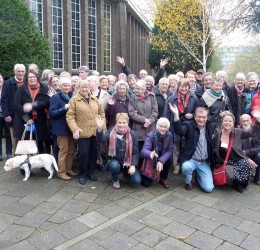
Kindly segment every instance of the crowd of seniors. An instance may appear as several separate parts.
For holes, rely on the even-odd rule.
[[[252,174],[254,184],[260,185],[260,104],[259,75],[254,72],[236,74],[233,84],[228,83],[228,74],[222,69],[214,74],[200,69],[196,71],[190,70],[185,73],[179,71],[166,77],[165,66],[170,62],[168,58],[161,60],[157,73],[152,77],[144,68],[136,75],[131,72],[123,57],[117,57],[117,61],[122,67],[122,72],[118,75],[102,75],[97,71],[91,71],[83,64],[78,70],[78,74],[71,76],[69,72],[64,71],[57,75],[50,69],[43,69],[40,79],[38,65],[30,64],[27,71],[24,64],[15,64],[14,69],[14,76],[4,81],[4,76],[0,75],[1,107],[0,112],[1,128],[0,135],[2,140],[4,130],[6,141],[6,158],[11,158],[14,154],[17,143],[22,137],[26,125],[28,130],[37,142],[39,153],[52,153],[58,164],[57,177],[67,181],[75,177],[82,186],[89,181],[98,181],[95,172],[97,166],[102,166],[105,173],[110,171],[112,186],[116,189],[120,188],[121,173],[129,184],[149,187],[156,181],[165,188],[170,188],[168,177],[171,167],[174,175],[182,173],[186,190],[192,190],[195,181],[204,192],[213,192],[214,186],[212,171],[223,165],[228,155],[226,168],[228,184],[241,193],[249,186]],[[3,159],[2,144],[0,150],[0,160]],[[80,166],[75,167],[75,157]]]

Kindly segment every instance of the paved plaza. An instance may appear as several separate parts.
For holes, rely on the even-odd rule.
[[[245,249],[260,249],[260,187],[252,183],[242,195],[228,187],[218,188],[211,194],[204,193],[194,183],[194,188],[191,192],[184,189],[182,175],[174,176],[170,173],[170,178],[171,189],[167,190],[156,184],[149,188],[139,187],[132,187],[121,180],[121,189],[116,190],[110,185],[108,173],[97,172],[98,182],[88,181],[86,186],[80,185],[76,179],[69,181],[64,181],[55,177],[51,180],[47,179],[48,174],[40,170],[32,170],[36,174],[26,182],[22,181],[22,177],[18,169],[8,172],[3,172],[4,160],[0,165],[0,249],[76,249],[114,249],[118,250],[129,249],[143,250],[148,249],[179,249],[183,250],[196,249],[228,249],[232,250]]]

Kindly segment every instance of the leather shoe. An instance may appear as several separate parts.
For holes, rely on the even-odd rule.
[[[88,174],[88,178],[92,181],[97,181],[97,177],[93,174],[89,175]]]
[[[188,192],[189,191],[192,189],[192,184],[190,182],[189,184],[185,184],[185,188]]]
[[[58,172],[57,176],[62,179],[65,180],[69,180],[72,178],[68,176],[69,175],[63,174],[59,174]]]
[[[160,184],[165,188],[170,188],[169,184],[168,183],[167,179],[162,179],[162,177],[159,181]]]
[[[68,170],[66,173],[67,175],[72,176],[76,176],[78,174],[76,173],[72,170]]]
[[[87,180],[86,181],[86,177],[82,176],[79,177],[79,182],[81,185],[85,185]]]

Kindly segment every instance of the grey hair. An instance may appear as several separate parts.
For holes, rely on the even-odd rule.
[[[49,69],[44,69],[46,70],[43,70],[41,77],[41,81],[49,81],[49,73],[52,72],[53,72],[53,71]]]
[[[167,125],[167,129],[171,128],[170,127],[170,123],[168,119],[164,117],[160,117],[162,118],[159,118],[156,124],[156,129],[158,129],[159,125],[163,124],[164,123],[168,124]]]
[[[138,80],[135,85],[136,88],[139,88],[145,91],[146,89],[146,84],[144,80]]]
[[[178,75],[174,74],[170,74],[168,77],[169,81],[170,80],[172,79],[177,81],[178,83],[180,80],[180,79]]]
[[[256,77],[259,82],[259,77],[257,73],[255,72],[249,72],[246,77],[247,79],[247,80],[251,77]]]
[[[166,81],[169,86],[169,79],[165,77],[163,77],[159,80],[159,84],[160,86],[162,82],[165,81]]]
[[[129,86],[128,83],[122,80],[117,82],[116,82],[115,86],[116,94],[118,89],[118,88],[123,85],[124,86],[126,87],[127,91],[129,90]]]
[[[84,65],[82,67],[81,65],[78,69],[78,71],[81,70],[86,72],[87,74],[89,71],[89,67]]]
[[[153,77],[150,75],[147,76],[143,79],[146,81],[152,81],[153,86],[155,82],[155,81]]]
[[[226,72],[227,71],[221,70],[219,71],[216,72],[216,75],[217,79],[220,75],[224,75],[226,79],[227,82],[228,76]]]
[[[14,70],[15,72],[18,68],[22,68],[26,71],[25,65],[23,64],[15,64],[14,66]]]
[[[88,76],[87,79],[88,82],[95,82],[99,87],[99,77],[92,75],[90,76]]]

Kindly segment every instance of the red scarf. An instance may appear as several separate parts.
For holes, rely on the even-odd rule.
[[[40,83],[38,83],[32,86],[28,85],[28,88],[31,95],[32,101],[33,103],[35,100],[35,98],[39,91],[40,87]],[[37,112],[34,110],[32,110],[32,119],[35,120],[37,119]]]
[[[180,91],[178,91],[178,104],[177,106],[180,113],[184,113],[185,109],[187,106],[189,102],[190,97],[191,96],[187,93],[184,98],[182,97],[181,96]]]
[[[130,128],[128,128],[123,132],[119,132],[116,130],[116,126],[115,125],[110,134],[109,145],[108,155],[112,157],[116,156],[116,145],[117,139],[116,135],[126,135],[125,141],[126,140],[125,156],[123,165],[129,167],[130,167],[132,160],[133,143],[132,138],[130,131]]]

